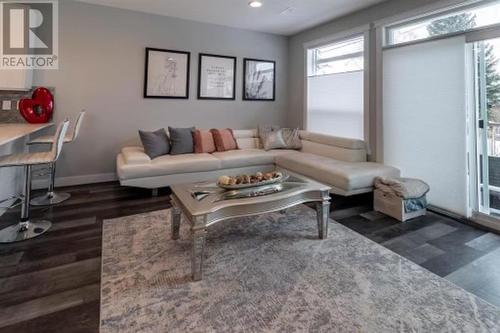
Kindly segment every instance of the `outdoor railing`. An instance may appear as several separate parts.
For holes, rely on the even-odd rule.
[[[489,149],[488,155],[491,156],[496,157],[500,157],[500,123],[498,122],[488,122],[489,129],[488,134],[488,151]]]

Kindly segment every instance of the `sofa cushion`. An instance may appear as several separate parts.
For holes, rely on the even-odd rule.
[[[340,137],[329,135],[311,132],[305,131],[300,131],[300,139],[304,140],[331,146],[342,148],[358,150],[366,150],[366,144],[364,141],[356,139]]]
[[[264,140],[263,145],[265,150],[268,151],[272,149],[286,149],[287,145],[283,137],[281,130],[277,130],[279,131],[274,131],[267,134]]]
[[[246,149],[242,150],[235,150],[223,152],[216,152],[211,155],[220,160],[222,168],[236,168],[249,166],[262,165],[273,164],[275,155],[260,149]]]
[[[278,156],[287,155],[293,153],[299,153],[299,151],[290,149],[273,149],[268,151],[267,152],[267,153],[273,155],[274,157]]]
[[[258,136],[257,129],[240,129],[238,130],[234,129],[233,131],[233,135],[235,139],[248,138],[258,138]]]
[[[170,136],[171,146],[170,154],[173,155],[185,154],[194,152],[194,143],[192,134],[196,127],[186,128],[176,128],[168,127]]]
[[[151,132],[139,130],[140,139],[144,148],[145,153],[152,159],[156,157],[168,154],[170,150],[170,146],[169,139],[166,132],[164,128],[162,128],[156,131]]]
[[[217,151],[220,152],[228,151],[238,149],[238,146],[234,137],[232,129],[227,128],[229,129],[212,129],[210,130],[212,133],[216,148]]]
[[[287,147],[287,149],[301,149],[302,147],[302,142],[300,138],[300,133],[299,129],[289,128],[284,128],[280,130],[281,132]]]
[[[367,151],[364,149],[352,149],[329,145],[324,144],[311,141],[303,140],[302,143],[302,152],[326,157],[341,161],[350,162],[367,162]]]
[[[146,163],[138,164],[126,164],[121,171],[121,177],[125,179],[151,177],[168,175],[182,173],[187,173],[220,170],[221,164],[220,160],[207,153],[201,153],[199,154],[164,155],[157,158]],[[125,160],[127,159],[125,155],[122,151]]]
[[[259,125],[257,132],[259,138],[262,144],[264,142],[267,136],[270,132],[278,131],[280,128],[280,126],[278,125]]]
[[[299,173],[329,185],[331,185],[347,192],[367,188],[373,187],[375,177],[379,176],[386,177],[399,177],[399,170],[395,168],[376,163],[368,162],[358,162],[354,163],[341,161],[318,155],[306,153],[289,154],[277,156],[275,160],[277,165],[288,170]]]
[[[200,130],[196,129],[193,133],[194,147],[194,152],[197,153],[212,153],[216,151],[216,149],[213,137],[212,132],[208,130]]]

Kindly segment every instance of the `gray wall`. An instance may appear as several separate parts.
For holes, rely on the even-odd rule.
[[[168,126],[180,126],[250,128],[262,123],[286,123],[288,56],[288,41],[286,37],[248,31],[160,16],[69,1],[60,1],[60,69],[55,71],[39,71],[34,78],[34,85],[55,87],[56,93],[55,122],[67,117],[74,120],[80,110],[84,108],[89,112],[78,141],[65,150],[58,171],[59,177],[80,177],[66,180],[62,183],[84,182],[91,180],[104,180],[115,172],[115,157],[124,141],[134,136],[138,129],[151,130]],[[166,100],[142,99],[145,47],[151,47],[191,51],[191,79],[189,100]],[[201,101],[196,99],[197,89],[197,65],[199,52],[238,56],[237,71],[236,101]],[[253,57],[277,61],[277,89],[275,102],[262,102],[242,101],[242,57]]]
[[[304,43],[310,42],[343,32],[348,31],[373,22],[409,11],[438,2],[435,0],[392,0],[366,9],[302,32],[291,37],[289,41],[289,111],[287,119],[287,126],[303,127],[304,91],[305,78],[304,69],[305,60],[304,53]],[[444,0],[450,3],[459,2],[462,0]]]

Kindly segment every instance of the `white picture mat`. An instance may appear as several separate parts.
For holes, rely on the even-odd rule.
[[[202,55],[199,66],[201,66],[200,75],[200,97],[227,98],[234,98],[234,78],[235,58],[226,58]]]
[[[147,96],[154,96],[177,97],[183,97],[187,95],[187,77],[188,55],[184,53],[180,53],[160,51],[149,50],[147,84]]]

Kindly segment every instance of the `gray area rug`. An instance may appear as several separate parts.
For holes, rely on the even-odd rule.
[[[181,237],[176,242],[170,239],[170,211],[166,210],[105,221],[103,228],[102,276],[101,285],[101,332],[368,332],[492,332],[500,330],[500,310],[458,287],[343,226],[331,220],[329,239],[322,241],[317,238],[315,211],[304,205],[287,210],[286,215],[276,213],[223,222],[209,229],[204,270],[204,279],[200,282],[191,282],[189,228],[183,219],[181,226]]]

